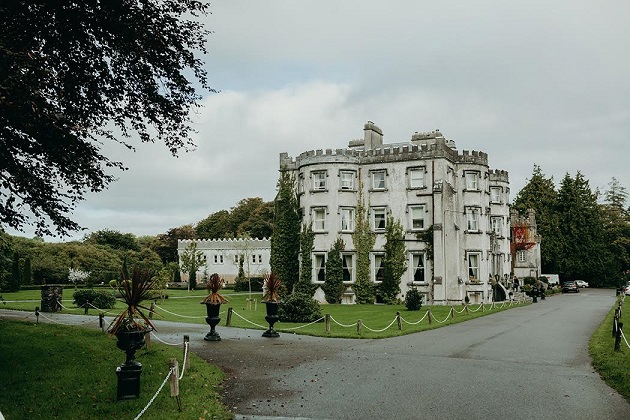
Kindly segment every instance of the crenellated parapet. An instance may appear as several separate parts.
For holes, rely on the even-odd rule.
[[[497,170],[490,170],[489,173],[489,180],[492,182],[501,182],[508,183],[509,181],[509,176],[508,171],[502,170]]]
[[[458,155],[457,160],[458,163],[471,163],[475,164],[488,165],[488,157],[487,153],[473,150],[474,151],[463,150],[461,154]]]
[[[185,249],[193,242],[197,244],[197,249],[201,250],[208,249],[231,249],[260,248],[270,248],[270,238],[257,239],[255,238],[225,238],[223,239],[188,239],[178,240],[178,249]]]

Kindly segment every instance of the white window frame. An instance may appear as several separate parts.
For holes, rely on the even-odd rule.
[[[314,283],[322,284],[325,280],[325,270],[327,255],[325,252],[313,252],[312,262],[313,266],[312,267],[313,271],[312,272],[313,277],[312,278]],[[321,274],[321,279],[319,278]]]
[[[355,228],[355,207],[340,207],[340,232],[354,232]]]
[[[499,187],[491,187],[490,190],[490,202],[493,203],[501,203],[501,188]]]
[[[503,221],[501,217],[491,217],[491,222],[492,232],[498,237],[502,237],[503,235],[503,228],[502,230]]]
[[[371,180],[372,190],[384,190],[387,188],[387,184],[386,180],[387,176],[387,170],[375,170],[370,172],[370,176]]]
[[[471,252],[467,254],[468,276],[470,280],[480,280],[481,252]]]
[[[425,225],[426,207],[424,204],[420,204],[416,205],[409,205],[409,224],[410,230],[415,231],[420,231],[425,229]],[[415,222],[419,222],[419,226],[415,226]]]
[[[311,219],[314,232],[324,232],[326,229],[326,207],[313,207],[311,210]]]
[[[424,252],[411,252],[410,255],[410,259],[409,264],[410,270],[411,282],[416,283],[426,283],[426,260]],[[422,271],[421,280],[416,279],[416,276],[418,265],[419,262]]]
[[[355,184],[356,172],[349,170],[340,170],[340,190],[347,191],[355,191]]]
[[[305,192],[304,183],[304,173],[300,173],[298,176],[298,193],[300,194]]]
[[[479,224],[480,224],[481,209],[478,207],[467,207],[466,210],[467,227],[467,231],[472,232],[479,232],[480,230]]]
[[[344,280],[342,281],[346,284],[350,284],[355,282],[356,278],[356,257],[354,253],[346,253],[342,252],[341,255],[342,259],[343,275]],[[350,278],[349,280],[345,280],[348,272]],[[348,266],[348,262],[350,263]]]
[[[383,280],[377,280],[379,272],[382,279],[383,271],[384,271],[383,260],[386,253],[380,252],[377,253],[372,253],[372,265],[371,263],[372,270],[371,275],[371,279],[373,283],[380,284]],[[380,264],[377,266],[377,262]]]
[[[521,263],[527,262],[526,251],[524,250],[518,250],[517,253],[517,260],[520,264]]]
[[[464,173],[466,190],[471,191],[479,191],[479,189],[480,173],[476,171],[465,171]]]
[[[387,207],[371,207],[372,218],[371,216],[372,222],[372,227],[373,231],[384,231],[386,227],[387,213]],[[377,215],[382,215],[382,220],[379,216],[378,221],[378,227],[377,224]]]
[[[327,190],[327,171],[323,170],[319,170],[311,172],[312,180],[313,191],[323,191]]]
[[[415,168],[408,168],[408,180],[410,189],[419,189],[425,187],[425,167],[417,167]]]

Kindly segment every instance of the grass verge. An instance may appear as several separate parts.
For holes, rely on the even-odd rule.
[[[622,338],[620,348],[621,351],[614,351],[614,344],[615,340],[612,336],[612,328],[614,316],[614,310],[618,307],[618,303],[616,303],[603,322],[590,339],[589,346],[589,353],[592,359],[592,364],[606,383],[613,388],[628,401],[630,402],[630,350]],[[630,327],[630,300],[626,300],[622,306],[622,313],[621,322]],[[627,338],[629,334],[627,333],[630,329],[626,326],[624,334]]]
[[[117,378],[114,370],[125,360],[124,353],[116,347],[116,339],[97,331],[52,324],[38,324],[0,319],[0,410],[7,419],[108,419],[135,418],[145,407],[161,385],[169,371],[168,361],[175,357],[182,364],[182,349],[154,343],[149,350],[138,350],[136,359],[143,364],[140,398],[136,400],[116,401]],[[220,402],[218,395],[223,374],[220,370],[189,353],[191,364],[180,382],[180,396],[182,403],[182,412],[178,412],[177,402],[170,395],[169,384],[165,386],[141,419],[229,419],[233,417]]]

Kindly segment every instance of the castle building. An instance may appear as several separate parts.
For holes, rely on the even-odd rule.
[[[311,267],[301,269],[311,269],[314,284],[322,284],[325,278],[325,264],[329,250],[339,236],[346,244],[342,257],[345,283],[349,288],[356,281],[357,257],[352,238],[361,194],[377,241],[370,255],[371,280],[377,285],[382,277],[386,222],[389,215],[400,221],[404,229],[407,260],[407,269],[401,280],[401,300],[411,287],[417,288],[424,296],[424,302],[430,304],[458,304],[467,298],[471,303],[492,302],[497,283],[506,282],[511,272],[509,181],[507,171],[489,169],[487,153],[475,151],[457,151],[454,141],[445,138],[439,130],[413,134],[407,143],[383,144],[383,131],[371,121],[364,125],[364,138],[350,141],[346,149],[307,151],[292,159],[287,153],[280,153],[280,171],[291,171],[296,177],[304,223],[312,223],[315,236]]]

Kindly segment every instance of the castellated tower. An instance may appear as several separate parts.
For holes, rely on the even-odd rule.
[[[389,215],[400,221],[404,229],[407,260],[407,270],[401,280],[401,300],[412,286],[424,295],[426,304],[459,304],[467,298],[472,303],[490,302],[506,295],[499,291],[510,275],[509,177],[506,171],[489,169],[487,153],[477,151],[458,151],[453,140],[447,140],[440,130],[414,133],[408,141],[385,144],[382,129],[370,121],[363,126],[363,138],[351,140],[347,148],[306,151],[295,157],[280,153],[280,170],[293,172],[298,182],[298,190],[304,223],[312,223],[315,236],[312,266],[300,269],[310,270],[313,283],[321,284],[325,278],[325,263],[333,243],[339,237],[345,242],[345,249],[342,254],[345,284],[350,290],[356,280],[357,256],[352,239],[361,192],[376,241],[370,256],[370,281],[378,285],[382,279],[386,221]]]

